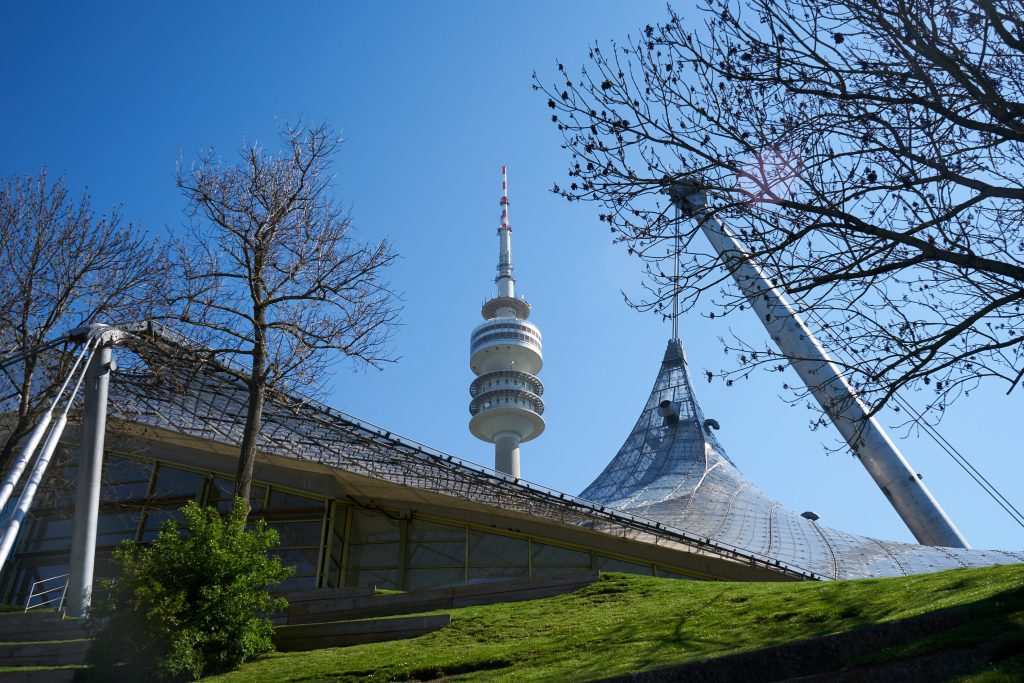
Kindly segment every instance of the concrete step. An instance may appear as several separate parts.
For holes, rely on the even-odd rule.
[[[286,623],[301,623],[294,619],[310,614],[314,614],[324,609],[323,605],[338,604],[344,601],[373,597],[376,589],[372,587],[363,587],[327,589],[318,589],[307,591],[290,593],[283,596],[288,599],[287,618]]]
[[[438,610],[451,608],[453,603],[451,589],[437,589],[421,592],[357,597],[311,601],[288,611],[288,624],[308,624],[329,621],[337,621],[388,616]]]
[[[326,588],[273,593],[274,597],[285,597],[291,605],[330,598],[339,599],[351,597],[362,597],[374,595],[376,590],[374,586],[365,587]]]
[[[347,597],[326,597],[320,600],[308,600],[288,610],[288,624],[300,624],[399,615],[477,605],[482,605],[545,598],[572,592],[597,580],[599,574],[595,569],[587,571],[462,586],[406,593]]]
[[[41,611],[37,612],[0,614],[0,641],[26,641],[72,639],[85,637],[85,626],[86,620],[74,619],[61,619],[57,613],[52,611]]]
[[[86,629],[84,623],[77,622],[58,622],[46,625],[30,626],[0,634],[0,642],[30,642],[44,640],[73,640],[87,637],[91,635]]]
[[[23,628],[8,633],[0,634],[0,642],[27,642],[43,640],[72,640],[92,636],[84,623],[56,623],[46,627],[34,628]]]
[[[4,667],[17,666],[57,666],[83,664],[92,640],[69,640],[46,643],[0,643],[0,666]]]
[[[278,651],[306,651],[329,647],[336,647],[403,639],[413,638],[439,630],[449,624],[451,619],[450,615],[435,615],[433,616],[399,617],[372,620],[348,621],[285,626],[277,629],[274,639]]]
[[[75,679],[78,669],[46,669],[40,670],[15,671],[0,672],[0,683],[72,683]]]

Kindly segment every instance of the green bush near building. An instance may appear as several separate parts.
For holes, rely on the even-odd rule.
[[[278,558],[268,553],[280,542],[277,532],[258,519],[252,528],[247,528],[248,505],[238,498],[224,519],[214,506],[203,508],[191,501],[182,510],[186,521],[182,529],[173,521],[166,522],[154,542],[142,545],[127,541],[114,552],[121,569],[118,578],[107,583],[108,595],[92,614],[101,626],[88,657],[93,680],[151,681],[190,678],[233,669],[245,662],[273,651],[273,627],[266,615],[287,605],[282,598],[272,599],[267,590],[292,574],[293,568],[283,566]]]

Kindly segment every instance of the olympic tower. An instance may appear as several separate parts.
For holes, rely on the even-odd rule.
[[[483,303],[481,312],[485,321],[474,329],[471,335],[470,354],[471,369],[477,376],[470,386],[470,431],[479,439],[495,444],[495,469],[516,478],[520,478],[520,443],[536,438],[544,429],[542,392],[544,386],[537,376],[543,364],[541,334],[535,325],[527,321],[531,308],[524,298],[515,296],[515,281],[511,258],[511,230],[508,213],[507,172],[503,165],[503,174],[500,223],[497,232],[499,239],[499,259],[496,278],[497,296]]]

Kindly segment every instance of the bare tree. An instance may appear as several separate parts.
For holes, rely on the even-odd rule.
[[[50,352],[40,350],[49,339],[76,327],[97,322],[116,322],[148,316],[159,300],[157,285],[162,282],[163,251],[156,242],[148,241],[135,225],[124,222],[116,206],[107,217],[95,216],[88,192],[74,199],[63,175],[50,183],[45,168],[35,176],[9,176],[0,178],[0,339],[4,354],[25,352],[24,361],[2,371],[14,394],[2,398],[15,417],[0,452],[0,469],[5,469],[17,445],[31,429],[55,391],[65,357],[60,348]]]
[[[646,261],[650,277],[646,294],[631,303],[641,309],[662,311],[674,285],[667,259],[675,231],[681,230],[683,265],[679,283],[690,308],[725,277],[717,256],[696,239],[696,225],[679,223],[659,193],[675,178],[706,187],[718,214],[740,231],[752,254],[797,302],[830,348],[839,349],[854,383],[877,411],[900,387],[928,388],[933,415],[985,378],[998,379],[1010,393],[1024,376],[1024,78],[1024,6],[1015,0],[710,0],[703,5],[704,20],[692,26],[670,9],[666,23],[648,26],[623,42],[591,46],[588,63],[576,77],[560,63],[558,80],[548,86],[535,77],[572,157],[568,182],[554,189],[568,199],[599,202],[615,238]],[[744,374],[760,363],[781,369],[777,350],[727,342],[743,364],[726,375]],[[711,301],[721,313],[744,307],[742,298],[731,294]]]
[[[341,356],[376,368],[389,359],[387,344],[397,316],[397,298],[383,279],[385,268],[397,257],[386,239],[370,245],[353,240],[350,217],[332,200],[331,162],[341,140],[325,125],[282,127],[283,152],[271,155],[258,143],[242,147],[240,164],[226,165],[209,150],[188,170],[179,169],[178,184],[188,200],[192,226],[190,237],[179,245],[178,254],[183,289],[178,296],[182,320],[201,332],[213,355],[232,362],[226,366],[248,389],[248,407],[242,439],[235,494],[248,502],[264,401],[268,390],[319,386],[326,366]]]

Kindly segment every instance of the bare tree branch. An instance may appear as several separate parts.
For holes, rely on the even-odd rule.
[[[271,155],[258,143],[243,147],[238,165],[225,165],[210,149],[188,171],[179,166],[178,185],[189,202],[190,235],[176,244],[180,291],[174,296],[180,320],[193,328],[201,341],[221,350],[217,355],[244,362],[248,372],[231,371],[249,387],[249,406],[241,446],[236,494],[248,501],[265,392],[300,387],[306,392],[323,384],[328,366],[342,357],[378,369],[391,358],[387,344],[396,323],[398,298],[384,278],[384,270],[397,258],[387,240],[367,245],[351,238],[351,219],[331,200],[331,162],[340,142],[328,125],[284,126],[281,131],[284,151]]]
[[[137,226],[124,222],[116,206],[108,216],[95,216],[88,193],[74,199],[63,176],[50,181],[44,168],[36,176],[0,177],[0,341],[4,352],[35,349],[55,336],[76,327],[99,322],[112,323],[151,317],[159,310],[166,256],[161,245],[147,239]],[[64,369],[65,353],[32,353],[7,376],[18,391],[17,406],[10,406],[16,417],[0,451],[0,469],[6,468],[14,449],[52,399]]]
[[[666,266],[677,230],[681,236],[683,302],[689,309],[704,300],[720,315],[745,307],[734,287],[723,281],[720,259],[687,226],[678,226],[660,194],[668,179],[685,177],[709,190],[717,214],[732,224],[767,274],[793,297],[826,346],[836,351],[865,400],[877,411],[902,385],[936,392],[930,402],[935,416],[979,379],[997,379],[1013,390],[1024,371],[1024,106],[1024,13],[1019,0],[838,0],[704,0],[704,25],[691,25],[675,13],[622,42],[591,45],[585,67],[575,76],[561,63],[552,81],[535,77],[535,89],[543,93],[570,157],[569,180],[553,189],[568,200],[598,202],[615,239],[643,261],[648,277],[645,294],[630,305],[663,313],[676,284]],[[728,343],[740,366],[720,373],[728,378],[745,374],[755,365],[778,369],[778,350]]]

